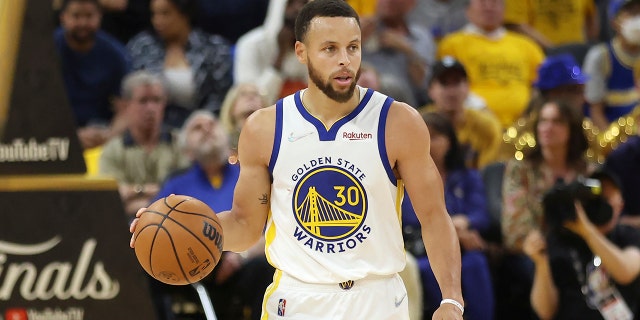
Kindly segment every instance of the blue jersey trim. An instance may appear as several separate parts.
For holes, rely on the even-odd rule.
[[[282,137],[283,119],[283,99],[279,99],[276,104],[276,113],[275,128],[274,141],[271,155],[269,165],[269,170],[272,176],[273,174],[274,166],[275,166],[279,152]]]
[[[338,130],[345,124],[357,116],[364,108],[373,94],[373,89],[367,89],[367,91],[359,104],[351,113],[335,122],[329,130],[327,130],[324,124],[318,119],[312,115],[305,109],[301,99],[301,91],[296,92],[294,96],[295,103],[298,110],[303,117],[313,125],[316,127],[320,141],[335,141]]]
[[[381,109],[380,117],[378,127],[378,147],[381,160],[389,179],[394,186],[397,186],[397,178],[396,178],[390,163],[387,152],[385,134],[386,122],[388,114],[390,107],[394,100],[390,97],[387,97]]]

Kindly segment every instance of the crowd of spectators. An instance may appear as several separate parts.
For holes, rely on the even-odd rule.
[[[431,134],[431,154],[444,180],[446,205],[458,233],[462,252],[462,280],[467,319],[640,319],[640,229],[640,129],[640,0],[347,0],[361,15],[362,68],[358,84],[381,92],[415,107],[423,115]],[[53,2],[58,24],[53,34],[69,104],[77,123],[77,132],[90,173],[115,177],[128,219],[140,208],[170,193],[194,195],[218,211],[229,210],[239,169],[235,152],[241,128],[251,113],[307,86],[308,73],[295,54],[295,19],[307,0],[62,0]],[[213,294],[220,319],[259,319],[262,296],[273,272],[264,255],[264,244],[242,254],[226,253],[216,272],[204,282]],[[409,263],[403,278],[411,292],[412,320],[429,319],[441,297],[420,238],[410,200],[405,196],[402,218]],[[546,195],[559,184],[597,180],[611,212],[606,223],[591,221],[590,209],[578,204],[567,208],[577,216],[562,226],[570,241],[553,234],[546,217]],[[200,319],[204,316],[193,295],[156,284],[151,286],[160,319]],[[617,311],[628,317],[612,318],[603,302],[592,295],[611,297]],[[606,291],[591,289],[590,276],[598,273],[607,282]]]

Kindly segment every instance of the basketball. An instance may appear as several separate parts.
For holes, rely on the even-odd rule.
[[[223,231],[220,223],[214,211],[207,205],[198,199],[182,195],[172,195],[165,198],[160,199],[153,203],[141,214],[134,234],[135,242],[135,253],[139,262],[145,271],[154,278],[164,283],[172,285],[184,285],[198,282],[209,274],[219,262],[223,248]]]

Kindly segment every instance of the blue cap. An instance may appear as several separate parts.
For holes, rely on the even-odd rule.
[[[589,77],[583,73],[572,55],[568,54],[561,54],[547,57],[538,69],[538,78],[533,85],[537,88],[543,90],[553,89],[565,85],[585,84]]]

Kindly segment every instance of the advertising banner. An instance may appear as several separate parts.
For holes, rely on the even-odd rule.
[[[65,91],[60,63],[54,45],[53,33],[56,25],[51,1],[23,0],[0,0],[0,58],[0,71],[6,71],[0,84],[0,175],[32,174],[78,174],[85,173],[86,169],[79,141],[77,137],[75,121]],[[9,55],[17,48],[17,55]],[[24,14],[24,19],[19,18]]]
[[[92,191],[28,191],[0,192],[0,275],[0,319],[9,320],[72,320],[155,319],[148,289],[148,278],[136,260],[134,251],[127,246],[130,235],[117,191],[113,189]]]

